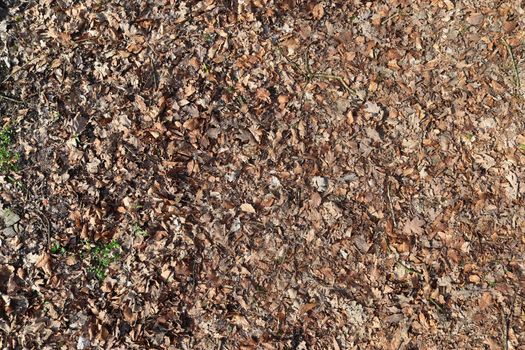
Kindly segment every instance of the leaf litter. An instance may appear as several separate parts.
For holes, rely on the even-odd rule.
[[[66,2],[10,0],[2,4],[0,28],[0,107],[2,126],[10,129],[9,170],[2,172],[0,254],[0,343],[2,348],[75,349],[111,348],[214,349],[413,349],[517,349],[524,343],[525,221],[524,18],[524,7],[520,1],[494,2],[320,1],[100,1]]]

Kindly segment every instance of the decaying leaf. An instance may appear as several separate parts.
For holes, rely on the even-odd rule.
[[[252,205],[248,203],[242,203],[240,207],[243,212],[250,213],[254,213],[256,212]]]
[[[319,3],[315,5],[312,10],[312,14],[315,20],[316,19],[321,19],[324,15],[324,5],[321,3]]]
[[[525,336],[522,299],[525,232],[524,15],[521,1],[342,1],[248,0],[228,1],[48,1],[0,1],[0,183],[0,348],[129,349],[420,349],[521,348]]]
[[[52,271],[52,260],[50,255],[46,252],[45,252],[40,255],[40,256],[38,260],[35,265],[36,268],[39,268],[43,270],[47,275],[51,275]]]
[[[416,217],[406,222],[403,228],[403,232],[407,234],[414,234],[419,235],[423,233],[424,231],[423,226],[425,225],[425,221],[420,219]]]
[[[483,14],[479,13],[473,13],[467,17],[467,22],[472,25],[476,26],[482,23],[484,17]]]

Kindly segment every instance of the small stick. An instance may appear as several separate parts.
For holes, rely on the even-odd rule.
[[[5,95],[1,94],[0,95],[0,99],[2,99],[13,102],[14,103],[21,104],[25,103],[23,101],[15,99]]]
[[[399,16],[399,12],[395,12],[395,13],[391,15],[385,19],[382,20],[381,24],[382,24],[391,20]]]
[[[417,274],[422,275],[423,273],[414,269],[409,267],[406,265],[400,260],[398,260],[397,263],[398,264],[407,270],[407,271],[412,272]]]
[[[389,204],[390,213],[394,227],[397,227],[397,225],[394,210],[393,211],[393,206],[390,194],[390,186],[391,185],[387,184],[387,196]]]
[[[39,210],[35,210],[35,212],[40,219],[45,226],[46,224],[46,236],[47,250],[49,251],[51,247],[50,240],[51,242],[51,225],[49,219]]]
[[[440,312],[444,313],[444,310],[442,306],[437,303],[434,299],[430,298],[428,300],[435,306],[437,307]]]
[[[515,76],[515,81],[518,92],[519,93],[521,93],[521,83],[519,75],[519,70],[514,57],[511,46],[508,43],[503,37],[502,41],[506,47],[512,62],[514,70]]]
[[[280,53],[289,63],[293,65],[306,77],[306,81],[309,82],[314,78],[332,79],[336,80],[347,90],[350,95],[356,96],[356,92],[351,88],[348,85],[344,80],[342,76],[322,73],[316,73],[312,72],[310,66],[308,57],[308,53],[309,45],[304,57],[306,69],[304,70],[296,63],[292,61],[283,53],[281,48],[277,47]]]
[[[16,69],[15,69],[3,79],[0,83],[0,85],[7,81],[8,80],[15,74],[23,69],[27,66],[43,58],[43,56],[39,56],[27,62],[21,66],[20,66]]]
[[[320,73],[316,73],[315,72],[314,77],[318,77],[328,79],[333,79],[338,80],[341,84],[350,94],[356,94],[354,90],[349,87],[341,76],[328,74]]]
[[[505,319],[504,328],[505,326],[504,332],[505,332],[504,336],[504,340],[505,350],[509,350],[509,332],[514,311],[514,307],[516,299],[516,292],[515,292],[511,305],[510,309],[510,313]]]

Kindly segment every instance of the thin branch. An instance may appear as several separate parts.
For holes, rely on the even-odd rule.
[[[24,104],[24,102],[20,100],[15,99],[5,95],[1,94],[0,95],[0,99],[6,100],[14,103],[20,104]]]
[[[390,214],[394,227],[398,227],[397,226],[395,214],[393,207],[392,200],[390,194],[390,185],[387,181],[387,197],[389,206]]]
[[[39,60],[43,58],[43,55],[36,57],[22,65],[16,68],[1,81],[0,84],[1,85],[11,78],[13,75],[22,70],[29,65],[34,63]]]
[[[305,76],[307,82],[309,82],[315,78],[319,78],[331,80],[336,80],[347,90],[350,95],[356,96],[356,92],[351,88],[348,85],[344,80],[342,76],[330,74],[312,72],[310,66],[308,56],[308,49],[307,49],[304,57],[305,63],[304,61],[305,69],[302,69],[300,65],[292,61],[285,55],[280,47],[277,47],[280,53],[288,62],[294,66],[299,70],[301,74]],[[308,48],[311,46],[309,44]]]
[[[504,342],[505,350],[509,350],[509,332],[514,311],[514,307],[517,295],[516,290],[510,307],[510,311],[509,316],[505,317],[504,324],[505,329],[504,330]]]
[[[521,93],[521,83],[519,73],[519,69],[517,64],[511,47],[508,43],[503,37],[502,41],[506,47],[512,62],[514,70],[516,87],[518,91],[518,93]]]
[[[350,94],[356,95],[356,92],[351,88],[348,85],[341,76],[337,75],[328,74],[320,73],[316,73],[315,72],[314,77],[317,77],[327,79],[333,79],[338,80],[341,84],[349,93]]]
[[[409,267],[406,265],[400,260],[399,259],[396,263],[398,264],[407,270],[407,271],[421,275],[423,275],[423,273],[414,269]]]

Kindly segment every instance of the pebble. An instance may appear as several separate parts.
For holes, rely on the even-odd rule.
[[[3,220],[5,224],[5,227],[9,227],[14,225],[15,224],[19,221],[20,221],[20,217],[10,209],[2,209],[4,210],[0,210],[0,216]]]
[[[315,187],[318,192],[324,192],[328,190],[329,182],[328,178],[320,176],[316,176],[312,178],[312,183],[313,187]]]

